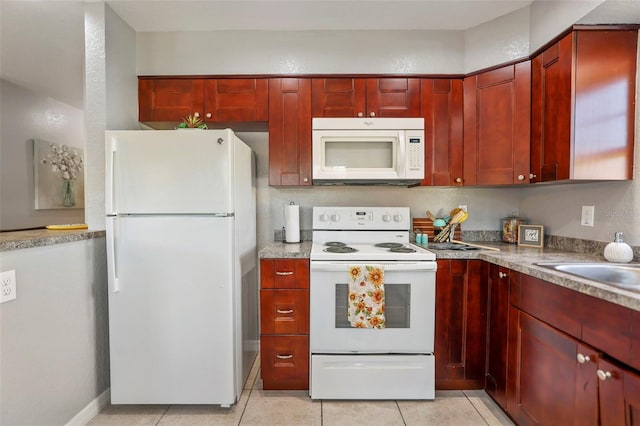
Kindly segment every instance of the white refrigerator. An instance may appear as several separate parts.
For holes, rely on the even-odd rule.
[[[258,278],[257,274],[255,162],[252,150],[230,130],[170,130],[106,131],[106,215],[111,393],[111,404],[217,404],[229,406],[237,402],[258,349]]]

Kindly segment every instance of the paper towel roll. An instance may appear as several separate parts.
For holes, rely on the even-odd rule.
[[[300,229],[299,210],[299,206],[294,204],[289,205],[285,206],[285,241],[289,243],[296,243],[300,242]]]

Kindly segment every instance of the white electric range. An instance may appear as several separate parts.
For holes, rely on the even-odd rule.
[[[435,395],[434,324],[435,320],[435,255],[428,250],[410,243],[410,211],[408,207],[313,207],[313,238],[310,259],[310,349],[311,355],[310,394],[313,399],[433,399]],[[384,308],[385,326],[381,329],[372,328],[364,329],[353,326],[347,317],[349,292],[347,281],[351,266],[378,267],[384,271]]]

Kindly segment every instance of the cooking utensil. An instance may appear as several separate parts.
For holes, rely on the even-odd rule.
[[[438,235],[434,237],[434,242],[440,242],[444,241],[448,238],[450,233],[454,232],[455,228],[462,218],[465,216],[466,212],[461,210],[451,217],[451,218],[447,224]]]
[[[433,221],[435,226],[435,224],[436,218],[434,214],[429,210],[427,210],[426,213],[428,218]]]

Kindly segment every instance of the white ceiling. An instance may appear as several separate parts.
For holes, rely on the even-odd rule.
[[[112,9],[138,32],[236,30],[464,30],[530,5],[534,0],[331,0],[138,0],[106,0]]]

